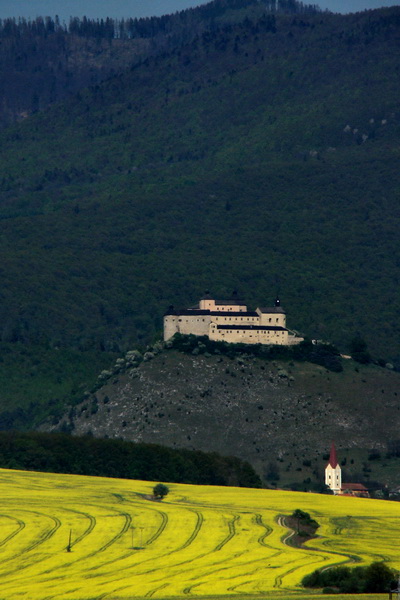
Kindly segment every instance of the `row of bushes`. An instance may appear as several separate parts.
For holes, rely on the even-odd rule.
[[[358,566],[360,567],[350,568],[345,566],[322,570],[316,570],[311,574],[304,577],[302,581],[303,586],[309,588],[323,588],[324,593],[383,593],[388,591],[397,587],[397,573],[381,562],[375,562],[366,567]]]
[[[233,358],[244,354],[255,356],[262,359],[269,360],[285,360],[308,361],[323,366],[327,369],[332,371],[339,372],[343,370],[339,351],[333,345],[322,343],[314,343],[310,340],[305,340],[294,346],[251,344],[234,344],[221,341],[212,341],[206,336],[184,335],[177,333],[172,339],[167,342],[167,347],[176,349],[182,352],[193,354],[221,354]]]

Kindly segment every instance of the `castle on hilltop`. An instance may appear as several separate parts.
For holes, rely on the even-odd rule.
[[[286,328],[286,315],[277,297],[274,307],[258,308],[254,311],[249,311],[246,304],[234,292],[231,298],[227,300],[216,300],[207,293],[196,306],[181,310],[176,310],[171,306],[164,317],[164,341],[170,339],[177,333],[187,335],[208,336],[210,340],[234,343],[261,344],[290,345],[297,344],[304,339],[298,337]]]

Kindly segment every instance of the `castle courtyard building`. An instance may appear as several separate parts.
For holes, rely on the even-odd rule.
[[[298,337],[286,328],[286,315],[277,298],[273,307],[258,308],[254,311],[248,310],[247,305],[234,294],[230,300],[216,300],[207,293],[197,305],[191,308],[176,311],[172,306],[164,316],[164,340],[166,341],[171,338],[177,333],[188,335],[208,336],[210,340],[236,343],[292,345],[299,343],[303,338]]]

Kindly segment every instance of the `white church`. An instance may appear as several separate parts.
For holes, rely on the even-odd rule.
[[[368,489],[362,483],[342,483],[342,479],[341,468],[338,462],[335,445],[336,444],[332,443],[328,464],[326,465],[325,472],[325,483],[332,491],[334,495],[341,495],[361,497],[369,497]]]

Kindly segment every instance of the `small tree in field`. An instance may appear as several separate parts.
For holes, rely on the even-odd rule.
[[[153,489],[153,494],[155,498],[162,500],[169,492],[169,487],[164,484],[158,483],[160,484],[155,485]]]

